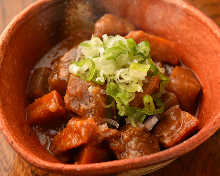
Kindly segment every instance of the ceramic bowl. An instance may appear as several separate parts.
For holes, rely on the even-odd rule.
[[[126,18],[133,22],[138,28],[174,41],[178,43],[185,54],[182,59],[182,62],[194,70],[202,85],[203,91],[198,117],[200,121],[200,130],[190,138],[180,144],[161,152],[133,159],[119,160],[96,164],[74,165],[62,164],[46,151],[40,144],[30,127],[26,124],[25,107],[27,104],[25,91],[29,73],[34,64],[55,44],[63,39],[61,27],[64,22],[64,18],[65,0],[40,0],[30,6],[16,17],[3,32],[0,39],[0,128],[8,141],[17,153],[30,163],[40,168],[59,173],[74,175],[115,175],[136,176],[145,174],[151,172],[164,166],[180,156],[194,149],[213,135],[220,126],[220,32],[218,27],[208,18],[196,9],[180,0],[158,0],[154,1],[150,0],[97,0],[104,8],[111,12]]]

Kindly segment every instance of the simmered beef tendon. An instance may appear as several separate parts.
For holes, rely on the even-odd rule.
[[[125,37],[128,38],[132,38],[138,43],[139,43],[146,40],[147,41],[149,41],[151,49],[151,56],[154,60],[163,62],[171,64],[176,65],[179,63],[179,59],[181,59],[181,54],[180,56],[179,50],[176,44],[175,43],[163,38],[153,35],[146,33],[142,31],[132,31]]]
[[[201,89],[201,86],[199,82],[195,76],[194,75],[192,71],[184,67],[180,67],[179,66],[175,67],[170,76],[170,81],[167,87],[168,90],[174,93],[175,93],[179,100],[182,108],[187,111],[190,112],[192,112],[195,107],[195,103],[198,95]]]
[[[143,92],[137,93],[134,100],[129,104],[132,106],[138,107],[142,107],[144,106],[143,103],[143,97],[146,95],[151,95],[156,92],[159,88],[160,84],[160,76],[152,76],[154,77],[150,77],[146,79],[143,83]]]
[[[88,144],[85,146],[83,146],[79,153],[77,158],[76,160],[76,164],[81,164],[96,163],[108,161],[113,158],[112,157],[111,153],[112,154],[110,150],[104,146],[100,144],[95,144],[97,145],[92,144]]]
[[[99,119],[106,116],[105,115],[105,111],[106,97],[104,89],[103,89],[99,86],[91,82],[88,82],[74,75],[71,75],[69,80],[67,89],[65,97],[65,105],[67,109],[72,111],[76,113],[81,116],[90,117],[95,117],[97,121]]]
[[[167,110],[171,107],[177,105],[179,105],[179,102],[177,97],[174,93],[167,91],[162,95],[161,99],[162,97],[162,102],[163,102],[165,106],[165,110]]]
[[[27,112],[28,122],[31,124],[36,123],[40,123],[47,122],[51,120],[54,120],[54,118],[61,118],[65,115],[65,111],[64,104],[62,98],[57,91],[53,91],[48,94],[47,94],[40,98],[35,100],[34,103],[30,104],[27,108]]]
[[[98,20],[95,24],[95,28],[94,35],[98,37],[103,37],[101,36],[105,34],[112,35],[121,35],[123,36],[127,34],[131,31],[135,29],[134,25],[130,23],[124,19],[121,18],[111,14],[105,14],[103,17]]]
[[[50,89],[52,90],[56,90],[62,94],[63,95],[65,95],[66,90],[68,81],[69,79],[69,66],[71,63],[71,62],[75,60],[77,56],[77,49],[75,48],[73,48],[57,61],[53,64],[53,70],[50,76],[48,82],[49,80]]]
[[[98,125],[97,130],[97,136],[96,141],[97,143],[101,143],[102,141],[107,140],[116,136],[119,134],[119,131],[115,129],[109,128],[107,124],[105,123]]]
[[[28,97],[32,99],[41,97],[42,96],[45,94],[49,93],[49,91],[48,78],[51,72],[51,69],[46,67],[41,67],[43,68],[39,68],[35,69],[33,73],[29,84],[28,91]]]
[[[96,131],[97,127],[95,122],[93,118],[72,118],[67,124],[67,126],[60,132],[55,136],[53,140],[51,145],[50,150],[56,154],[58,154],[80,146],[87,143],[92,139],[96,139],[93,137],[96,135]]]
[[[119,160],[120,159],[134,158],[154,153],[160,151],[160,150],[157,139],[148,132],[145,131],[141,128],[136,128],[131,126],[127,126],[124,130],[115,137],[111,139],[109,139],[109,143],[110,147],[113,151]]]
[[[181,110],[178,105],[172,107],[164,113],[162,118],[161,120],[154,130],[153,133],[159,140],[160,143],[165,147],[171,147],[181,142],[192,133],[196,130],[198,129],[199,122],[198,119],[187,112]]]

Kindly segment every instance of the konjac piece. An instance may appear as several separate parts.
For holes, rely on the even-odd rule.
[[[42,97],[35,100],[34,103],[30,104],[27,108],[27,113],[28,121],[30,124],[47,122],[56,118],[61,118],[65,115],[65,111],[64,104],[62,98],[57,91],[53,91],[48,94],[47,94]]]
[[[89,117],[93,117],[97,119],[96,120],[100,119],[105,116],[105,111],[106,97],[104,89],[103,89],[99,86],[91,82],[88,82],[72,74],[70,77],[67,88],[66,94],[64,98],[66,108],[76,113],[81,116]]]
[[[71,50],[66,53],[66,54],[53,64],[53,70],[50,76],[48,82],[49,80],[50,89],[52,90],[56,90],[63,95],[65,95],[65,90],[66,92],[67,85],[69,78],[69,66],[71,62],[75,59],[76,59],[77,55],[77,48],[72,48]]]
[[[83,146],[79,153],[75,163],[77,164],[81,164],[96,163],[108,161],[111,159],[112,159],[112,154],[110,150],[101,144],[88,144],[84,146]]]
[[[142,107],[144,106],[143,101],[143,97],[146,95],[151,95],[156,92],[159,88],[160,84],[160,76],[154,76],[152,77],[146,78],[145,82],[144,80],[143,83],[143,92],[137,93],[134,99],[130,104],[132,106],[138,107]]]
[[[178,66],[174,68],[170,76],[170,81],[167,87],[168,90],[174,93],[175,93],[179,100],[182,108],[187,111],[190,112],[192,112],[196,104],[196,102],[195,104],[198,95],[201,89],[201,86],[199,82],[195,76],[194,75],[192,71],[187,68]]]
[[[35,69],[32,75],[31,79],[29,83],[28,92],[28,97],[32,99],[41,97],[42,96],[47,93],[49,93],[49,91],[48,78],[51,72],[51,69],[46,67],[41,67],[43,68],[39,68]]]
[[[148,132],[144,131],[144,129],[142,128],[134,127],[129,125],[123,130],[115,137],[111,139],[109,139],[109,143],[110,147],[113,151],[117,157],[119,159],[123,159],[134,158],[154,153],[160,151],[159,145],[157,139]]]
[[[74,148],[76,148],[84,144],[87,144],[91,139],[95,139],[97,127],[95,122],[93,118],[77,118],[73,117],[67,124],[65,128],[55,136],[53,140],[51,145],[50,150],[56,154],[58,154],[64,152],[65,152]]]
[[[168,148],[173,146],[181,142],[187,137],[198,129],[199,122],[198,119],[187,112],[181,110],[178,105],[172,107],[164,113],[162,118],[161,119],[161,120],[154,130],[153,133],[159,140],[159,141],[163,146]]]
[[[110,14],[105,14],[103,17],[98,20],[95,24],[95,28],[94,35],[98,37],[103,37],[101,36],[105,34],[112,35],[122,35],[122,36],[127,34],[131,31],[136,29],[135,28],[134,25],[130,23],[124,19],[121,18],[117,16]]]
[[[181,59],[180,51],[179,50],[177,44],[166,39],[153,35],[146,33],[142,31],[132,31],[125,37],[134,39],[137,43],[139,43],[143,41],[149,41],[151,49],[151,56],[155,61],[159,61],[167,63],[174,65],[176,65],[179,63],[179,59]]]

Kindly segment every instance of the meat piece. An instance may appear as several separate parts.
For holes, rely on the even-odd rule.
[[[100,143],[104,141],[105,140],[107,140],[114,137],[118,135],[119,131],[115,129],[109,128],[107,124],[108,123],[104,123],[100,125],[99,124],[97,130],[97,134],[96,143]]]
[[[76,160],[76,164],[81,164],[96,163],[108,161],[112,158],[111,152],[110,150],[105,147],[107,146],[102,146],[101,144],[93,145],[89,144],[85,146],[84,146],[79,153],[77,158]]]
[[[195,106],[195,103],[198,95],[201,89],[201,86],[199,82],[195,76],[194,75],[192,71],[184,67],[180,67],[179,66],[175,67],[170,76],[170,81],[168,85],[167,86],[167,90],[171,91],[171,92],[175,93],[179,100],[182,108],[187,111],[190,112],[192,112]]]
[[[39,68],[35,69],[33,73],[29,84],[28,91],[28,97],[32,99],[38,98],[44,95],[45,94],[49,93],[49,91],[48,78],[51,72],[51,69],[46,67],[41,67],[43,68]]]
[[[54,120],[54,118],[63,117],[65,114],[64,104],[62,98],[57,91],[53,91],[48,94],[47,94],[40,98],[35,100],[34,103],[30,104],[27,108],[27,115],[29,123],[33,124],[34,123],[40,123],[47,122],[51,120]]]
[[[116,155],[118,159],[121,159],[134,158],[146,155],[160,151],[160,149],[157,141],[149,132],[145,132],[142,128],[136,128],[131,126],[127,126],[121,133],[117,135],[118,136],[110,139],[109,138],[109,143],[110,147]]]
[[[171,107],[177,105],[179,105],[179,102],[175,94],[171,92],[166,91],[162,96],[161,99],[162,97],[162,102],[163,102],[165,106],[165,110],[167,110]]]
[[[98,120],[103,118],[101,117],[105,117],[105,111],[106,97],[104,89],[103,90],[100,86],[93,84],[95,83],[85,81],[78,77],[74,75],[71,75],[69,80],[67,89],[66,94],[64,99],[65,101],[66,108],[76,113],[81,116],[90,117],[94,117]]]
[[[77,56],[77,49],[75,48],[73,48],[68,52],[66,54],[53,64],[53,70],[50,76],[48,81],[50,86],[50,89],[53,90],[57,90],[60,94],[65,95],[65,90],[66,92],[67,85],[69,78],[69,66],[71,63],[71,62],[75,60]]]
[[[131,31],[136,29],[135,28],[134,25],[130,23],[124,19],[121,18],[117,16],[110,14],[105,14],[103,17],[98,20],[95,24],[95,28],[94,35],[98,37],[103,37],[101,36],[105,34],[112,35],[122,35],[122,36],[127,34]]]
[[[143,41],[147,41],[150,43],[151,51],[151,55],[154,60],[157,61],[165,62],[171,64],[176,65],[179,63],[179,59],[181,59],[180,51],[179,50],[177,44],[166,39],[153,35],[146,33],[142,31],[132,31],[125,37],[128,38],[132,38],[138,43],[139,43]]]
[[[56,154],[58,154],[80,146],[89,142],[90,140],[95,139],[97,126],[93,118],[82,118],[80,119],[76,118],[72,118],[67,124],[66,128],[65,128],[55,136],[53,140],[51,145],[50,150]]]
[[[158,125],[156,127],[153,133],[159,140],[160,143],[165,147],[171,147],[181,142],[198,128],[199,123],[198,119],[187,112],[181,110],[178,105],[172,107],[164,113],[162,118]]]
[[[151,95],[156,92],[159,88],[160,84],[160,76],[154,76],[152,77],[148,77],[143,83],[143,92],[137,93],[134,100],[129,104],[132,106],[138,107],[142,107],[144,106],[143,101],[143,97],[146,95]]]

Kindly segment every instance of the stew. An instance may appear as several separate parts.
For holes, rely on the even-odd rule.
[[[72,40],[64,41],[53,49],[57,54],[51,57],[50,53],[40,61],[31,74],[27,92],[31,102],[27,107],[27,122],[32,126],[42,145],[62,162],[79,164],[94,163],[118,159],[134,158],[155,153],[178,144],[196,132],[199,128],[199,121],[195,115],[201,90],[201,85],[192,70],[181,64],[181,53],[177,44],[166,39],[136,29],[134,25],[126,20],[111,14],[105,14],[94,24],[94,33],[88,41],[87,36],[76,44]],[[47,64],[50,59],[51,63]]]

